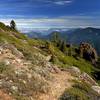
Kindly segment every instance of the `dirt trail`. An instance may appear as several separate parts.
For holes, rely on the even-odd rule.
[[[0,91],[0,100],[16,100],[14,99],[10,96],[1,90]]]
[[[71,88],[72,84],[73,83],[69,80],[72,80],[74,78],[69,74],[71,73],[65,72],[62,71],[62,72],[55,74],[53,74],[54,79],[51,83],[50,81],[50,86],[51,88],[49,92],[47,93],[49,94],[42,94],[40,95],[38,100],[58,100],[58,98],[62,95],[66,88]]]

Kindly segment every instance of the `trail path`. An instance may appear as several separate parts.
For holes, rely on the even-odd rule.
[[[51,88],[49,92],[47,93],[49,94],[42,94],[40,95],[38,100],[58,100],[59,97],[64,93],[65,89],[70,88],[71,88],[72,84],[73,83],[69,80],[72,80],[74,78],[69,74],[71,73],[61,71],[60,73],[53,74],[54,79],[51,83],[50,81],[50,86]]]
[[[0,90],[0,100],[16,100],[14,99],[10,96],[4,92],[2,91],[4,90]]]

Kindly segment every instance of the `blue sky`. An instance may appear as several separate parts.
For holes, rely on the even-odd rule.
[[[0,21],[4,22],[4,23],[8,24],[11,22],[9,21],[13,19],[16,21],[18,29],[23,30],[29,30],[29,31],[35,28],[40,28],[44,29],[53,28],[71,28],[88,27],[96,27],[100,28],[100,0],[0,0]]]

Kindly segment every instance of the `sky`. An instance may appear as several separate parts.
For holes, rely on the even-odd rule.
[[[58,28],[71,28],[88,27],[95,27],[100,28],[100,0],[0,0],[0,21],[5,23],[5,24],[9,25],[9,24],[12,19],[15,20],[16,24],[17,24],[17,28],[22,31],[31,31],[31,30],[40,28],[41,29]]]

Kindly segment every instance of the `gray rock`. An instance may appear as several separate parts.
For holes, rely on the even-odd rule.
[[[92,86],[92,89],[100,95],[100,86]]]
[[[6,59],[3,61],[5,65],[10,65],[10,61]]]
[[[85,72],[83,73],[79,76],[80,79],[87,83],[91,85],[99,85],[95,82],[96,81],[92,79],[91,76],[90,76],[86,73]]]
[[[65,70],[71,73],[71,74],[75,76],[79,76],[81,73],[80,69],[74,66],[68,68]]]
[[[11,87],[12,91],[17,92],[18,91],[18,87],[17,86],[13,86]]]
[[[1,51],[3,49],[4,50],[8,49],[9,50],[15,55],[20,58],[23,58],[24,57],[22,53],[18,50],[17,49],[17,48],[10,44],[6,43],[1,45],[0,46],[1,49],[2,47]]]
[[[50,61],[52,55],[50,55],[46,57],[46,61]]]

